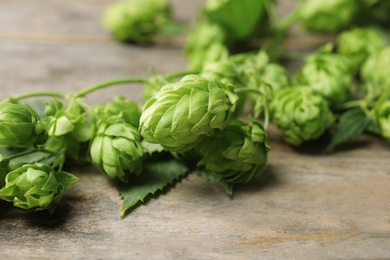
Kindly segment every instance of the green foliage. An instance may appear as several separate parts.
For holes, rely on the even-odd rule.
[[[148,159],[145,163],[145,165],[141,174],[137,176],[132,176],[132,177],[128,184],[118,184],[117,188],[124,201],[122,207],[120,215],[123,218],[132,210],[141,203],[145,202],[151,195],[156,195],[158,191],[162,191],[172,185],[177,181],[185,177],[189,173],[189,169],[181,162],[171,158],[167,159],[163,159],[153,156]]]

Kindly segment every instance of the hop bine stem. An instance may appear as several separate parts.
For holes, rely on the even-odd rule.
[[[65,94],[57,92],[41,91],[37,91],[39,92],[33,92],[25,93],[12,97],[13,101],[14,100],[20,101],[19,100],[28,98],[33,97],[53,97],[57,98],[66,99]]]

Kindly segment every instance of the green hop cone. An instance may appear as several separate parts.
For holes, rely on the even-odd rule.
[[[217,81],[210,81],[198,75],[189,75],[182,78],[179,82],[167,84],[152,98],[145,104],[143,110],[140,121],[140,130],[141,134],[147,142],[161,144],[164,148],[173,152],[183,152],[189,150],[195,146],[202,136],[208,136],[212,135],[215,129],[223,129],[228,123],[232,113],[235,109],[237,97],[234,93],[231,85],[222,83]]]
[[[325,3],[317,0],[304,0],[299,8],[299,20],[305,28],[312,31],[321,32],[336,32],[347,28],[355,22],[361,7],[358,1],[354,0],[330,0]]]
[[[24,148],[29,147],[36,144],[40,144],[44,142],[46,134],[44,125],[41,121],[38,115],[31,107],[26,104],[6,102],[2,102],[0,105],[0,146]]]
[[[6,185],[0,191],[0,198],[7,201],[12,202],[14,206],[24,209],[30,209],[35,211],[48,210],[51,214],[60,200],[63,196],[65,191],[72,185],[77,182],[78,178],[73,175],[63,171],[56,171],[50,166],[45,164],[37,163],[35,164],[26,164],[19,168],[8,173],[6,177]]]
[[[338,36],[337,43],[338,53],[343,55],[350,59],[355,71],[358,71],[363,64],[370,55],[372,53],[374,53],[386,47],[386,43],[382,34],[379,30],[372,28],[361,28],[357,27],[343,32]]]
[[[271,121],[274,122],[281,131],[286,142],[295,146],[300,146],[305,141],[313,140],[319,138],[334,122],[334,118],[333,114],[329,108],[327,102],[319,95],[310,88],[306,86],[298,86],[283,89],[275,93],[274,99],[271,101],[270,108],[270,113]]]
[[[133,126],[138,127],[139,119],[141,115],[141,111],[140,107],[136,102],[118,94],[113,101],[109,102],[104,105],[94,105],[90,110],[90,115],[93,121],[94,121],[98,124],[99,121],[103,121],[109,118],[114,118],[123,119],[127,123]]]
[[[385,92],[383,92],[379,99],[376,103],[374,108],[375,118],[376,123],[379,127],[381,136],[387,140],[389,143],[390,141],[390,89]]]
[[[107,7],[103,15],[103,24],[107,30],[109,30],[118,41],[141,43],[150,42],[155,34],[159,32],[164,25],[170,20],[170,5],[168,0],[122,0]]]
[[[361,71],[361,76],[365,82],[374,84],[376,89],[374,94],[380,94],[386,87],[387,89],[390,84],[389,70],[390,66],[390,47],[387,47],[377,52],[370,55],[369,57],[363,65]]]
[[[143,94],[143,99],[145,103],[157,93],[162,87],[163,86],[169,83],[170,82],[163,77],[164,76],[158,75],[156,74],[151,77],[145,85],[145,88]]]
[[[336,107],[344,103],[348,99],[350,92],[350,88],[353,81],[353,77],[351,71],[351,66],[349,60],[344,56],[330,52],[330,45],[328,45],[308,57],[296,76],[297,79],[300,84],[309,86],[327,100],[331,108]]]
[[[141,143],[141,136],[136,127],[116,118],[112,118],[100,123],[97,132],[90,145],[90,153],[92,161],[98,165],[103,172],[113,179],[118,179],[123,182],[128,183],[129,173],[139,174],[142,169],[142,163],[143,149]]]
[[[232,120],[228,126],[222,131],[217,131],[209,138],[200,143],[198,148],[199,152],[202,156],[201,160],[198,162],[198,166],[205,167],[206,170],[222,177],[229,183],[245,183],[262,173],[266,165],[269,148],[267,140],[267,135],[265,130],[261,124],[254,120],[251,120],[247,123],[237,120]]]
[[[192,31],[189,35],[184,49],[185,55],[188,60],[189,64],[189,69],[194,70],[201,70],[204,65],[210,63],[215,62],[227,57],[229,52],[228,47],[226,41],[226,33],[222,27],[217,24],[210,23],[202,21],[198,21],[195,25]]]

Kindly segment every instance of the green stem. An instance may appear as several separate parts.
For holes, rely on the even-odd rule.
[[[349,101],[343,104],[340,108],[340,109],[344,109],[343,110],[352,108],[357,107],[363,107],[364,105],[364,100],[362,100],[358,99],[360,100],[355,100]]]
[[[199,71],[178,71],[180,72],[175,72],[167,74],[166,73],[163,77],[167,80],[169,81],[170,80],[192,74],[199,74]]]
[[[85,88],[75,94],[75,97],[82,97],[93,92],[107,87],[110,86],[121,84],[132,83],[146,83],[148,82],[148,78],[142,77],[132,77],[128,78],[122,78],[114,80],[103,82],[93,86]]]
[[[65,99],[65,95],[63,93],[55,92],[41,91],[37,91],[39,92],[35,92],[25,93],[12,97],[12,99],[17,100],[19,100],[32,97],[44,97],[42,96],[50,97],[54,97],[58,98]]]

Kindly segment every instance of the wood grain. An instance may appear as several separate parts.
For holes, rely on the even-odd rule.
[[[268,166],[263,176],[247,184],[236,187],[233,200],[226,196],[221,189],[192,174],[174,187],[171,191],[139,207],[124,219],[119,218],[121,201],[112,183],[93,166],[69,169],[80,178],[79,183],[70,189],[52,216],[44,212],[32,213],[17,209],[0,200],[0,259],[385,259],[390,257],[390,177],[390,145],[372,136],[364,136],[333,154],[321,154],[321,142],[309,144],[298,150],[285,144],[277,130],[271,126],[270,133],[271,150]],[[120,77],[148,75],[150,67],[161,73],[181,70],[187,65],[181,47],[176,45],[133,46],[120,44],[112,40],[100,24],[100,15],[110,0],[28,0],[2,0],[0,4],[0,99],[26,91],[45,90],[74,91],[99,82]],[[123,85],[91,95],[87,101],[91,103],[105,102],[113,98],[114,94],[121,93],[141,102],[142,86]],[[175,14],[181,21],[190,22],[200,2],[191,0],[174,0]],[[287,7],[290,1],[281,1]]]

